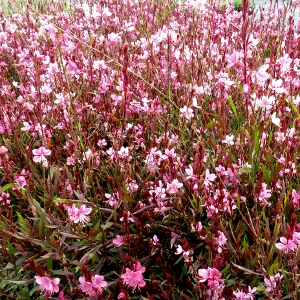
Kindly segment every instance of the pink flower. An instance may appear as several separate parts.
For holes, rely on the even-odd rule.
[[[269,189],[267,189],[267,185],[266,183],[262,183],[262,190],[261,190],[258,198],[259,202],[260,205],[263,206],[269,206],[272,205],[268,202],[267,201],[271,196],[271,190]]]
[[[204,90],[203,86],[199,86],[195,85],[193,87],[196,94],[197,95],[199,95],[204,94]]]
[[[21,189],[22,188],[27,185],[26,180],[24,176],[17,176],[15,180],[16,183],[20,185]]]
[[[226,135],[225,140],[222,140],[222,142],[228,145],[234,145],[233,138],[235,137],[232,135],[230,136]]]
[[[125,294],[126,293],[122,292],[118,295],[118,298],[116,299],[120,300],[118,299],[122,299],[126,298]]]
[[[118,154],[120,158],[125,159],[128,157],[129,159],[131,158],[129,154],[129,147],[124,147],[122,146],[118,152]]]
[[[119,195],[118,191],[117,193],[113,193],[111,196],[109,193],[105,193],[105,196],[108,200],[109,198],[108,202],[111,207],[116,208],[118,204]]]
[[[196,108],[200,108],[202,107],[198,106],[197,98],[195,97],[192,98],[193,103],[192,101],[192,106]]]
[[[189,120],[194,117],[193,110],[192,108],[188,108],[186,105],[182,108],[180,108],[181,115],[187,119],[188,120]]]
[[[298,193],[294,188],[292,191],[292,199],[293,207],[297,210],[299,210],[300,204],[300,190]]]
[[[133,270],[131,270],[128,268],[126,268],[126,273],[121,275],[121,278],[125,281],[123,282],[134,290],[137,288],[145,287],[146,283],[143,279],[143,275],[142,275],[145,271],[145,267],[142,267],[140,263],[138,262],[134,265]]]
[[[107,68],[106,64],[105,64],[104,60],[95,60],[93,64],[93,70],[103,70]]]
[[[266,64],[262,66],[256,73],[256,77],[257,81],[263,83],[268,79],[269,79],[270,75],[266,72],[268,70],[269,66],[270,65]]]
[[[89,149],[84,153],[83,160],[84,161],[89,160],[93,158],[93,153],[91,149]]]
[[[280,65],[281,73],[284,73],[289,70],[291,62],[292,62],[292,59],[288,57],[290,56],[287,53],[285,56],[278,59],[277,63]]]
[[[8,205],[10,204],[10,200],[8,199],[10,195],[11,194],[6,193],[2,193],[1,195],[0,193],[0,203],[4,203],[2,204],[6,205],[4,204]],[[1,191],[1,186],[0,189]]]
[[[97,295],[101,295],[103,291],[103,288],[107,286],[107,282],[103,280],[105,279],[104,278],[103,276],[95,275],[92,279],[92,287],[97,290]]]
[[[176,249],[176,250],[175,254],[178,255],[180,255],[183,251],[183,249],[181,245],[178,245]]]
[[[102,295],[103,291],[103,288],[107,286],[107,282],[105,281],[103,276],[95,275],[94,277],[93,275],[91,282],[87,281],[86,281],[85,277],[79,277],[80,287],[82,291],[82,292],[86,293],[90,296],[93,297],[97,295],[99,296]]]
[[[272,107],[275,101],[275,97],[271,96],[271,97],[262,96],[262,98],[261,99],[257,99],[256,104],[257,106],[267,110],[270,110]]]
[[[244,84],[242,90],[243,95],[244,95],[248,94],[249,90],[249,85],[248,84]]]
[[[49,156],[51,154],[51,150],[49,150],[44,147],[40,147],[39,149],[35,149],[32,151],[34,155],[33,161],[38,163],[39,162],[43,162],[43,165],[46,161],[47,162],[46,156]]]
[[[80,277],[79,280],[80,284],[79,287],[80,287],[82,292],[86,293],[91,296],[95,296],[95,293],[93,289],[92,284],[91,282],[87,282],[85,278],[86,277]]]
[[[287,254],[294,251],[296,247],[296,244],[291,240],[290,239],[288,240],[284,237],[280,237],[280,242],[282,243],[276,243],[275,246],[284,253]]]
[[[283,83],[282,79],[276,80],[277,79],[273,79],[271,83],[271,87],[276,93],[280,94],[286,92],[285,88],[282,87],[282,83]]]
[[[133,218],[130,216],[130,212],[128,212],[125,214],[124,215],[128,222],[130,222],[134,223],[135,222]],[[121,217],[120,220],[121,222],[125,222],[125,221],[124,217]]]
[[[175,254],[178,255],[182,254],[183,252],[183,256],[184,255],[188,256],[190,252],[189,250],[185,251],[183,249],[181,245],[178,245],[176,249],[176,250]]]
[[[73,203],[73,206],[68,208],[68,211],[69,217],[74,223],[78,223],[79,222],[83,224],[87,223],[89,221],[89,217],[86,216],[91,213],[92,209],[93,208],[86,208],[85,205],[80,206],[79,210]]]
[[[138,187],[138,184],[134,181],[130,182],[128,185],[128,189],[130,192],[134,192],[137,191]]]
[[[272,120],[271,118],[272,123],[278,127],[280,127],[280,119],[276,117],[276,113],[275,111],[272,115]]]
[[[101,139],[103,140],[99,140],[97,143],[97,145],[101,148],[102,148],[107,145],[107,143],[105,139]]]
[[[61,291],[58,296],[58,300],[65,300],[64,293],[65,292]]]
[[[236,64],[237,64],[237,54],[235,50],[234,50],[232,54],[227,57],[228,64],[227,67],[230,68]]]
[[[5,146],[1,146],[0,149],[0,156],[5,156],[8,151],[8,150]]]
[[[206,173],[206,174],[204,182],[205,186],[208,186],[212,184],[212,182],[218,177],[214,174],[210,174],[210,172],[207,168]]]
[[[66,188],[67,192],[68,190],[68,195],[71,197],[73,194],[73,190],[71,184],[68,184]]]
[[[217,269],[213,268],[210,268],[206,269],[199,269],[198,272],[199,277],[200,275],[200,280],[198,281],[203,282],[208,281],[208,286],[212,289],[218,288],[220,283],[222,283],[222,280],[220,279],[222,275],[221,274]]]
[[[59,290],[59,284],[60,280],[59,278],[51,279],[45,276],[35,276],[36,281],[39,286],[40,290],[43,292],[45,291],[47,296],[54,294],[52,293],[57,293]]]
[[[44,84],[46,85],[41,86],[40,91],[42,94],[49,94],[53,91],[52,90],[49,84]]]
[[[161,156],[165,158],[165,156],[168,158],[173,159],[177,158],[176,157],[175,149],[174,148],[170,150],[168,149],[165,150],[165,155],[163,155]]]
[[[167,190],[166,188],[167,192],[170,192],[168,193],[173,194],[177,193],[177,189],[179,189],[184,185],[181,183],[176,179],[175,179],[170,183],[171,184],[167,183]]]
[[[202,223],[199,221],[196,225],[195,227],[193,223],[191,226],[191,231],[196,231],[199,235],[201,233],[202,227]]]
[[[190,164],[189,168],[186,168],[185,171],[187,175],[186,178],[187,180],[192,179],[190,180],[195,180],[196,178],[196,177],[193,173],[193,169],[191,165]]]
[[[155,235],[154,235],[152,240],[153,244],[154,245],[158,245],[159,244],[159,240],[157,236]]]
[[[24,127],[21,128],[21,130],[27,132],[31,130],[31,127],[29,123],[27,122],[23,122]]]
[[[250,289],[252,288],[250,287],[248,287],[248,291],[247,292],[243,292],[239,290],[236,291],[238,292],[233,292],[233,294],[235,297],[235,299],[240,300],[254,300],[254,295],[257,289],[257,288]]]
[[[69,165],[73,165],[75,161],[73,157],[67,157],[67,159],[66,164]]]
[[[219,253],[222,253],[222,247],[226,244],[227,240],[227,238],[225,236],[223,232],[219,231],[218,232],[218,237],[216,241],[216,244],[218,248],[217,249]]]
[[[277,274],[274,276],[270,276],[270,279],[264,278],[264,281],[267,293],[268,292],[276,292],[277,289],[280,282],[283,277],[283,275]]]
[[[124,240],[123,236],[117,235],[118,236],[114,239],[113,240],[113,244],[117,247],[119,247],[123,245],[124,244]]]

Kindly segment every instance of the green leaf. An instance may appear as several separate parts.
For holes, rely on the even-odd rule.
[[[232,99],[231,96],[228,96],[229,102],[234,113],[237,118],[237,113],[236,108]]]
[[[109,256],[108,257],[108,258],[113,264],[118,265],[118,260],[116,258]]]
[[[246,256],[249,256],[249,250],[248,245],[245,239],[243,240],[244,252]]]
[[[75,273],[66,271],[58,270],[51,270],[51,274],[52,273],[56,275],[72,275]]]
[[[221,273],[224,277],[224,274],[228,272],[230,265],[229,263],[221,272]]]
[[[44,210],[41,206],[39,202],[34,199],[32,200],[34,204],[34,205],[37,209],[40,214],[45,215],[45,211]],[[40,199],[44,201],[46,201],[46,199],[42,197],[39,196]]]
[[[68,178],[70,183],[72,187],[73,190],[75,187],[75,185],[72,174],[70,172],[67,166],[66,165],[66,170],[67,178]]]
[[[263,171],[263,180],[268,183],[270,182],[270,178],[268,170],[266,166],[264,164],[261,168]]]
[[[16,212],[16,213],[18,217],[21,228],[21,231],[24,232],[30,236],[32,235],[32,234],[28,225],[26,221],[19,212]]]
[[[74,194],[76,195],[79,200],[84,201],[85,201],[85,200],[84,196],[83,196],[77,192],[78,191],[73,190]]]
[[[54,169],[55,163],[53,163],[50,169],[50,178],[52,181]]]
[[[178,264],[183,258],[183,254],[182,256],[181,254],[179,258],[174,265]]]
[[[299,119],[300,119],[300,114],[298,110],[294,104],[290,99],[289,102],[292,108],[297,114]]]
[[[53,202],[58,203],[65,203],[69,201],[68,199],[53,199]]]
[[[25,280],[6,280],[7,282],[17,284],[29,284],[35,281],[33,280],[35,279],[29,279]]]
[[[15,252],[15,248],[11,245],[10,241],[7,239],[6,241],[8,245],[8,251],[10,256],[13,257]]]
[[[102,229],[105,230],[111,227],[113,224],[112,222],[107,222],[106,224],[102,225],[101,226]]]
[[[0,193],[3,193],[14,186],[14,184],[12,183],[8,183],[10,184],[7,184],[1,188]]]
[[[81,127],[80,120],[79,120],[77,125],[78,129],[80,142],[82,150],[84,151],[84,147],[82,138],[81,133]]]
[[[61,235],[67,237],[71,238],[80,239],[80,236],[76,235],[66,232],[60,232]]]
[[[20,226],[25,226],[26,228],[27,224],[26,222],[20,213],[18,212],[15,213],[17,214],[20,224],[22,225]]]
[[[251,172],[251,168],[247,167],[242,167],[244,168],[240,168],[239,171],[243,173],[250,174]]]
[[[39,202],[34,199],[33,198],[33,202],[36,207],[36,208],[41,209],[42,209]],[[39,197],[43,199],[45,198]]]
[[[188,271],[188,265],[186,264],[184,264],[182,270],[181,276],[180,277],[180,281],[184,281],[183,280]]]
[[[189,198],[190,202],[190,203],[193,209],[195,208],[195,206],[192,200],[190,199]]]
[[[259,142],[258,138],[259,134],[259,130],[255,130],[254,134],[255,136],[255,148],[256,154],[258,152],[259,148]]]
[[[52,259],[53,258],[49,257],[47,259],[47,265],[50,271],[51,270],[53,269],[53,264]]]

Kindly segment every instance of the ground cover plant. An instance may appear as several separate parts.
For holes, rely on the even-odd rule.
[[[276,3],[256,17],[245,0],[241,11],[234,10],[233,3],[203,3],[197,0],[167,1],[110,0],[85,3],[27,3],[22,7],[16,2],[17,12],[10,11],[11,5],[0,11],[0,255],[1,278],[0,291],[2,299],[298,299],[300,243],[299,137],[300,115],[300,31],[292,16],[294,3],[278,9]]]

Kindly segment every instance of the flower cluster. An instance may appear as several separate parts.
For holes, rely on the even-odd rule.
[[[120,299],[182,299],[266,299],[288,298],[298,289],[296,277],[299,267],[300,227],[299,220],[300,198],[300,113],[300,27],[293,18],[297,3],[290,3],[284,7],[274,2],[258,19],[247,0],[237,10],[231,1],[146,1],[131,0],[89,1],[2,1],[0,12],[0,266],[6,272],[0,272],[1,292],[8,297],[19,297],[18,290],[32,299],[40,298],[39,293],[62,300],[87,298]]]

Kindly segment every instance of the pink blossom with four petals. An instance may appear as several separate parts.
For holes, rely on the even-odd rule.
[[[75,223],[77,223],[79,222],[83,224],[87,223],[89,221],[89,217],[86,216],[91,213],[92,209],[93,208],[86,208],[85,204],[79,207],[81,208],[77,208],[74,203],[71,208],[70,206],[68,209],[69,218]]]
[[[200,277],[200,282],[208,282],[208,286],[213,289],[219,287],[220,283],[224,282],[220,279],[222,275],[221,274],[216,268],[208,268],[206,269],[200,269],[198,270],[198,274]]]
[[[92,277],[91,281],[86,281],[85,277],[80,277],[79,280],[80,284],[79,287],[80,287],[82,292],[86,293],[91,297],[99,296],[102,295],[103,291],[103,288],[107,286],[107,282],[105,280],[104,282],[104,277],[99,275],[96,275]]]
[[[135,290],[137,288],[145,287],[146,283],[143,279],[143,275],[142,275],[145,271],[145,267],[142,267],[140,263],[141,262],[137,262],[132,270],[128,268],[126,268],[126,273],[122,274],[121,277],[124,281],[124,283]]]
[[[296,244],[291,240],[284,237],[280,237],[280,243],[276,243],[275,246],[284,253],[287,254],[290,252],[294,252],[296,248]]]
[[[40,289],[43,293],[44,291],[46,292],[46,296],[49,296],[55,293],[59,292],[59,285],[60,279],[58,278],[51,279],[45,276],[35,276],[36,281],[39,286]]]
[[[209,187],[207,186],[212,185],[212,181],[213,183],[217,177],[215,174],[209,173],[211,172],[207,169],[205,174],[205,178],[204,182],[205,186]]]
[[[125,242],[123,236],[117,235],[117,236],[114,240],[113,238],[113,243],[115,247],[119,247],[123,245]]]
[[[43,163],[47,162],[46,156],[52,155],[51,154],[51,150],[45,148],[45,147],[41,147],[38,149],[34,149],[32,152],[34,155],[33,161],[39,163],[39,162],[43,162]]]

